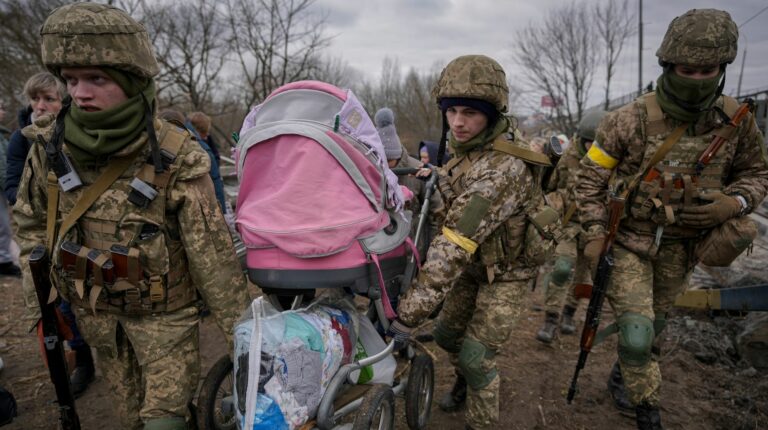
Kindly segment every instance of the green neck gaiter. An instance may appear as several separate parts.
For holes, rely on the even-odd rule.
[[[145,103],[142,97],[142,93],[151,107],[155,97],[154,81],[149,81],[142,92],[133,95],[125,102],[105,110],[94,112],[87,112],[80,109],[73,103],[65,118],[64,139],[74,159],[80,165],[96,165],[105,164],[107,155],[113,154],[132,142],[145,130]]]
[[[695,123],[712,105],[720,95],[719,87],[724,71],[720,72],[716,77],[705,79],[693,79],[680,76],[670,69],[666,69],[657,80],[657,100],[662,110],[675,119],[685,122]]]
[[[494,140],[498,136],[507,131],[509,127],[509,122],[508,117],[500,116],[493,129],[489,130],[487,128],[479,133],[478,135],[466,142],[461,143],[455,140],[452,134],[449,134],[449,144],[455,154],[461,155],[485,144]]]

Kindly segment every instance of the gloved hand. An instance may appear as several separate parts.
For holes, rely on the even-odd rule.
[[[699,206],[684,207],[680,217],[683,224],[689,226],[699,228],[709,228],[717,226],[730,219],[739,215],[743,209],[741,203],[737,198],[724,194],[719,191],[701,194],[699,199],[711,201],[712,203]]]
[[[601,236],[596,236],[587,242],[584,249],[583,254],[589,266],[590,270],[594,273],[598,265],[599,260],[602,250],[605,238]]]
[[[392,339],[395,343],[394,349],[397,351],[401,350],[406,347],[408,342],[410,339],[413,329],[400,321],[400,320],[396,319],[392,321],[386,333],[386,336]]]

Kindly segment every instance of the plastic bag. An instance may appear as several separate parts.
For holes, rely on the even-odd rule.
[[[358,384],[381,384],[392,385],[397,364],[394,356],[390,354],[382,360],[365,367],[360,370],[351,372],[350,379]],[[376,354],[382,351],[386,348],[386,344],[368,318],[360,318],[358,338],[356,345],[356,351],[355,360],[359,360]]]

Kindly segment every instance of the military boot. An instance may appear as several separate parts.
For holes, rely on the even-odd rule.
[[[95,378],[95,372],[93,359],[90,346],[86,344],[85,344],[73,349],[76,353],[76,363],[75,368],[70,377],[70,385],[74,396],[78,396],[81,395]]]
[[[573,307],[565,305],[563,309],[561,322],[560,323],[560,332],[568,335],[572,334],[577,330],[573,322],[573,317],[575,313],[576,309]]]
[[[467,395],[467,385],[466,380],[462,374],[458,374],[455,382],[450,392],[445,395],[438,403],[438,407],[445,412],[454,412],[460,409],[465,404]]]
[[[652,406],[644,402],[635,408],[636,416],[636,422],[638,430],[663,430],[660,417],[660,411],[658,406]]]
[[[556,312],[547,312],[546,314],[544,326],[538,331],[536,338],[537,340],[546,344],[550,344],[555,337],[558,325],[559,319],[559,314]]]
[[[614,364],[607,382],[607,388],[616,408],[625,412],[630,412],[636,409],[634,405],[630,402],[624,385],[623,376],[622,376],[618,361],[614,363]]]

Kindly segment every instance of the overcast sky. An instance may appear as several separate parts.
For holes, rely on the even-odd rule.
[[[470,54],[486,54],[499,61],[512,81],[518,69],[511,52],[516,30],[541,20],[547,10],[565,4],[562,0],[318,0],[316,6],[328,12],[328,33],[334,36],[329,53],[333,56],[340,57],[369,77],[379,77],[383,58],[387,56],[397,58],[403,70],[413,67],[421,71],[428,71],[438,63],[442,65],[459,55]],[[643,5],[644,42],[643,57],[643,80],[646,84],[657,77],[660,72],[655,53],[672,18],[692,8],[725,8],[739,25],[768,5],[767,0],[732,0],[727,2],[711,0],[644,0]],[[742,86],[742,94],[747,90],[768,87],[768,10],[740,28],[739,52],[735,62],[728,69],[725,93],[735,94],[744,48],[748,50]],[[612,87],[612,96],[618,96],[637,89],[638,75],[638,37],[633,37],[627,44]],[[603,89],[602,79],[596,75],[590,101],[599,102]],[[637,11],[639,0],[630,0],[631,7]]]

